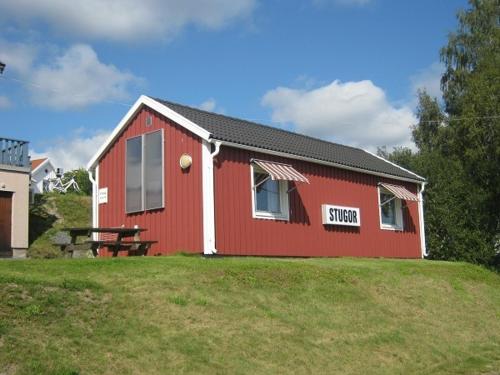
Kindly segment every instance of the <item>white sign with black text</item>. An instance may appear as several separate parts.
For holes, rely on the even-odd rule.
[[[323,224],[330,225],[356,226],[360,226],[360,208],[347,207],[334,205],[322,204],[322,220]]]
[[[98,203],[101,204],[108,203],[108,189],[107,187],[105,188],[100,188],[98,192]]]

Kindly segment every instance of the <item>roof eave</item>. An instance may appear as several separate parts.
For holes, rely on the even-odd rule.
[[[390,164],[406,172],[407,173],[414,175],[419,181],[423,182],[427,181],[425,180],[427,179],[407,169],[396,164],[369,151],[365,150],[364,151],[384,161],[385,162]]]
[[[330,166],[338,168],[377,176],[396,180],[421,184],[426,182],[425,178],[419,176],[411,172],[409,172],[417,177],[414,179],[381,172],[372,171],[372,170],[349,166],[343,164],[331,162],[284,152],[271,150],[227,141],[216,139],[214,137],[214,141],[221,142],[222,145],[263,153],[278,156],[285,157],[296,160],[300,160],[322,165]],[[404,168],[397,166],[402,169]]]

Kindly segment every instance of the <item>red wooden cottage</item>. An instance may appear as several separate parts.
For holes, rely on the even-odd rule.
[[[350,256],[416,258],[426,255],[422,198],[426,179],[364,150],[332,143],[286,131],[141,95],[88,165],[89,172],[93,181],[93,225],[104,227],[137,225],[147,229],[140,238],[158,241],[149,254],[167,254],[180,251],[208,254],[286,256]]]

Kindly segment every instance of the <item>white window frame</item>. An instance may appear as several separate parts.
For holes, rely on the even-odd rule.
[[[263,219],[274,220],[289,221],[289,204],[288,185],[288,181],[282,180],[278,181],[279,185],[279,189],[280,207],[281,212],[278,213],[266,211],[261,211],[256,209],[256,193],[254,177],[254,172],[256,171],[268,174],[267,172],[258,166],[251,162],[250,174],[251,172],[251,188],[252,210],[252,217],[256,219]]]
[[[384,230],[403,231],[404,229],[403,213],[402,200],[399,198],[395,197],[393,193],[384,188],[379,185],[377,189],[378,199],[379,216],[380,228]],[[381,193],[392,195],[395,202],[395,207],[396,223],[392,225],[390,224],[386,224],[382,222],[382,210],[381,201],[380,196],[381,198]]]
[[[126,214],[132,214],[140,212],[150,211],[165,208],[165,162],[164,158],[165,154],[165,146],[164,129],[161,129],[141,134],[140,135],[128,138],[125,141],[125,187],[125,210]],[[161,154],[162,162],[162,202],[161,206],[148,208],[145,208],[145,175],[144,171],[145,165],[145,139],[147,134],[157,133],[155,132],[161,132],[161,145],[162,156]],[[128,168],[127,163],[127,153],[128,141],[140,137],[141,139],[141,205],[141,209],[131,211],[127,211],[127,172]]]

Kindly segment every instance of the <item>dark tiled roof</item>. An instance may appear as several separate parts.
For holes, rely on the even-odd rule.
[[[307,136],[252,122],[210,112],[159,99],[155,99],[212,134],[212,138],[219,140],[300,156],[343,165],[418,181],[423,181],[423,179],[375,156],[361,149],[325,141]]]

